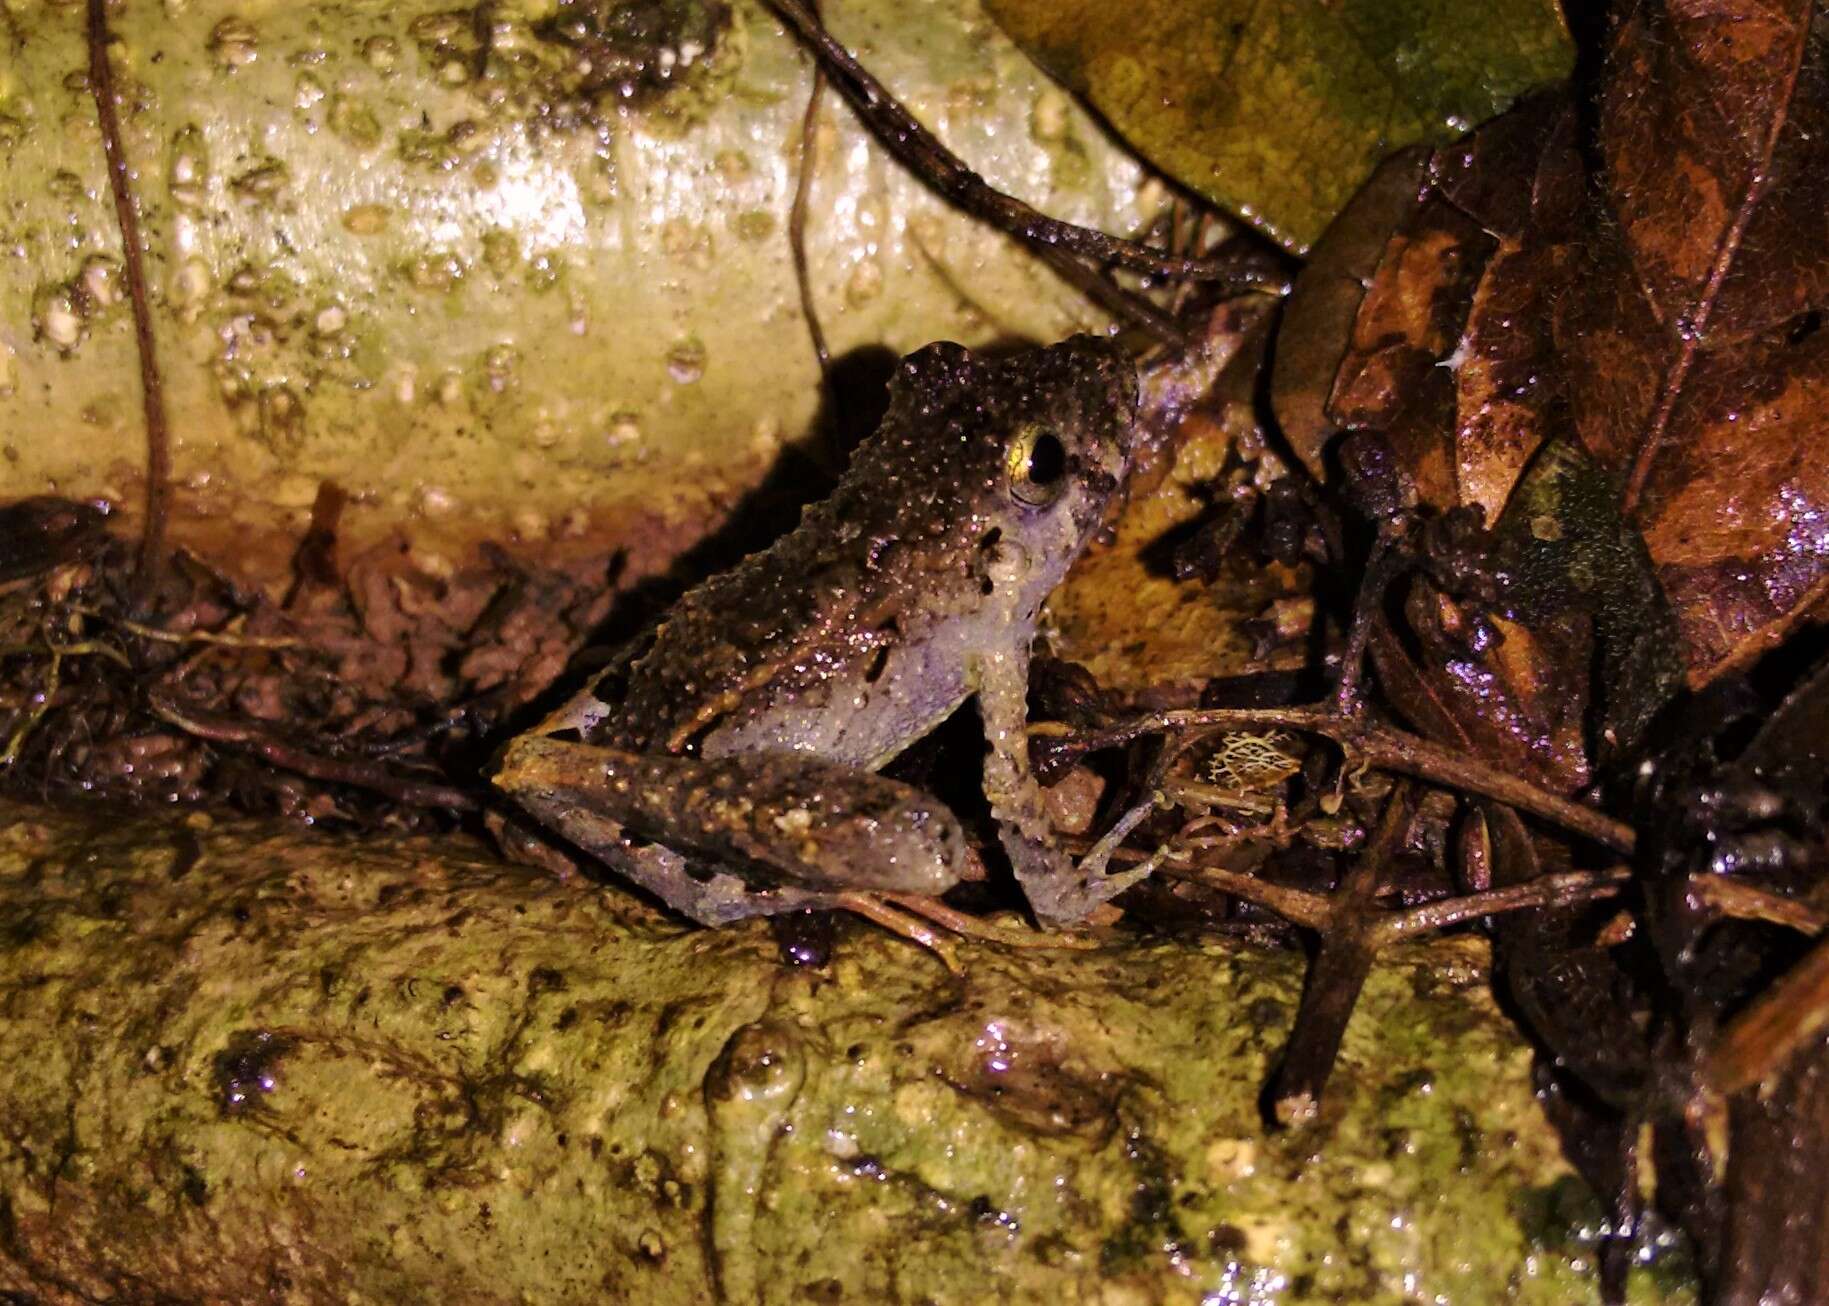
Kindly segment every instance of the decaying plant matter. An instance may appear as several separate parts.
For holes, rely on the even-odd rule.
[[[1394,159],[1319,249],[1284,325],[1276,401],[1285,434],[1312,474],[1345,484],[1370,519],[1417,542],[1418,566],[1370,603],[1368,648],[1389,704],[1431,739],[1476,751],[1550,790],[1594,797],[1640,830],[1628,918],[1566,905],[1494,923],[1508,989],[1535,1036],[1590,1177],[1613,1192],[1623,1237],[1638,1226],[1640,1125],[1654,1124],[1658,1202],[1694,1236],[1716,1301],[1811,1300],[1829,1289],[1829,1231],[1822,1206],[1789,1181],[1829,1160],[1829,1127],[1815,1085],[1823,1070],[1821,959],[1805,955],[1822,889],[1824,789],[1805,721],[1822,710],[1815,620],[1825,587],[1821,305],[1829,264],[1804,215],[1819,212],[1829,65],[1818,12],[1805,3],[1731,14],[1640,3],[1614,16],[1592,85],[1530,101],[1451,148]],[[1492,884],[1526,883],[1582,851],[1503,809],[1486,813],[1465,849]],[[1606,1268],[1617,1285],[1626,1253],[1616,1245]],[[1363,238],[1365,221],[1392,232],[1381,245]],[[1749,727],[1785,701],[1749,744]]]
[[[1405,773],[1481,800],[1460,817],[1452,868],[1467,899],[1435,909],[1450,922],[1486,899],[1514,1002],[1547,1051],[1572,1133],[1612,1133],[1589,1170],[1621,1218],[1604,1274],[1616,1294],[1644,1212],[1635,1176],[1641,1123],[1654,1124],[1664,1208],[1691,1232],[1718,1300],[1810,1299],[1829,1289],[1829,1211],[1783,1198],[1829,1157],[1829,1120],[1816,1104],[1828,1013],[1824,952],[1808,950],[1823,887],[1826,784],[1807,741],[1826,677],[1805,680],[1749,746],[1734,738],[1814,660],[1808,626],[1829,586],[1820,329],[1829,264],[1810,224],[1820,211],[1829,53],[1813,6],[1697,12],[1643,2],[1613,15],[1590,84],[1531,100],[1450,148],[1411,151],[1390,163],[1317,249],[1282,327],[1274,394],[1283,435],[1308,473],[1348,505],[1348,529],[1327,531],[1331,563],[1364,562],[1327,704],[1083,723],[1040,740],[1059,774],[1076,753],[1190,728],[1298,728],[1334,736],[1353,770]],[[1210,866],[1205,879],[1320,935],[1309,992],[1270,1100],[1285,1121],[1310,1112],[1374,945],[1369,910],[1412,822],[1410,789],[1400,784],[1331,898]],[[853,75],[852,95],[917,162],[907,124],[882,108],[882,90]],[[1162,803],[1177,739],[1142,770]],[[832,42],[788,4],[786,13],[843,76]],[[1153,856],[1171,867],[1191,853],[1169,834]],[[1698,1123],[1727,1112],[1726,1146]],[[1376,702],[1366,702],[1360,660],[1375,667]],[[1424,738],[1392,732],[1382,714],[1405,718]]]
[[[1314,951],[1306,990],[1266,1100],[1272,1124],[1300,1128],[1315,1120],[1345,1028],[1381,947],[1431,930],[1489,930],[1507,1000],[1540,1051],[1542,1094],[1574,1157],[1615,1216],[1601,1275],[1614,1298],[1650,1226],[1668,1219],[1687,1232],[1713,1302],[1813,1301],[1829,1295],[1829,942],[1829,673],[1818,627],[1829,586],[1828,246],[1819,238],[1829,152],[1829,26],[1809,3],[1698,10],[1642,0],[1599,29],[1585,81],[1531,98],[1450,146],[1401,153],[1359,194],[1312,253],[1268,350],[1240,349],[1241,368],[1272,358],[1256,462],[1228,462],[1207,487],[1213,511],[1150,563],[1198,578],[1250,560],[1305,573],[1331,622],[1267,636],[1260,668],[1123,694],[1066,665],[1037,678],[1030,753],[1083,851],[1158,872],[1119,904],[1127,924],[1305,937]],[[0,514],[0,761],[14,785],[191,800],[232,798],[309,815],[412,822],[479,807],[474,776],[493,742],[605,616],[603,577],[518,576],[508,562],[424,596],[378,558],[337,565],[333,487],[301,544],[294,592],[280,605],[245,594],[195,560],[159,554],[155,504],[134,582],[99,513],[82,505],[30,500]],[[1157,343],[1185,349],[1213,320],[1211,291],[1159,293],[1165,279],[1274,285],[1275,261],[1163,250],[1058,223],[985,185],[889,95],[798,0],[774,3],[897,157],[956,202],[1012,234]],[[1011,904],[993,868],[945,904],[859,899],[857,911],[889,921],[909,909],[958,932],[997,932],[975,913]],[[1205,399],[1144,404],[1169,442]],[[156,366],[146,348],[151,485],[159,493]],[[911,778],[945,778],[945,739],[905,763]],[[101,0],[93,2],[97,94],[108,113]],[[130,198],[117,188],[130,274],[139,261]],[[1307,636],[1310,655],[1293,675],[1269,654]],[[560,606],[563,636],[528,615]],[[237,765],[260,757],[289,779]],[[1174,367],[1156,362],[1159,399]]]

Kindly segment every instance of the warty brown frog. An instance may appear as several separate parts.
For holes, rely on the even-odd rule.
[[[975,696],[989,747],[982,784],[1014,871],[1037,917],[1048,924],[1076,921],[1147,872],[1105,875],[1102,864],[1078,866],[1053,841],[1026,750],[1028,668],[1041,605],[1100,524],[1124,480],[1137,399],[1135,366],[1115,342],[1085,336],[1004,358],[982,358],[955,344],[933,344],[900,362],[883,423],[858,449],[838,487],[779,542],[685,594],[640,646],[504,752],[494,782],[538,821],[704,925],[835,902],[862,890],[938,895],[958,879],[967,857],[960,823],[938,799],[875,772]]]

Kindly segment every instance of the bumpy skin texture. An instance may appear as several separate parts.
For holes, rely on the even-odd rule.
[[[1135,367],[1111,341],[1082,337],[995,361],[943,343],[905,358],[892,384],[890,410],[834,492],[778,543],[684,595],[639,654],[508,748],[495,781],[538,819],[705,924],[827,902],[846,887],[938,893],[955,880],[956,823],[942,810],[923,816],[918,839],[870,815],[896,808],[887,779],[862,780],[977,694],[991,749],[984,786],[1019,878],[1041,918],[1074,920],[1130,882],[1125,877],[1081,876],[1051,844],[1023,738],[1028,658],[1040,607],[1098,525],[1124,478],[1136,401]],[[700,879],[687,874],[681,851],[713,852],[727,872]],[[912,811],[935,807],[908,790]],[[740,783],[745,765],[755,768],[755,785]],[[575,729],[580,744],[551,737]]]

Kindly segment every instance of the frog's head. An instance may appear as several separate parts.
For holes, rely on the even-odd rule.
[[[941,505],[954,528],[1000,550],[1024,575],[1023,590],[1046,593],[1066,571],[1117,496],[1128,469],[1137,402],[1136,368],[1130,356],[1113,340],[1081,334],[1051,346],[995,357],[980,356],[952,342],[930,345],[905,359],[892,387],[892,405],[881,453],[910,473],[906,500],[921,514]]]
[[[930,344],[903,359],[891,384],[891,404],[875,454],[887,465],[873,476],[910,471],[926,462],[925,476],[970,487],[974,497],[991,487],[1013,507],[1033,515],[1062,512],[1091,521],[1099,517],[1126,473],[1137,402],[1136,366],[1128,353],[1112,339],[1080,334],[1054,345],[998,356],[980,355],[950,341]]]
[[[1128,469],[1137,400],[1135,364],[1121,346],[1103,338],[1079,336],[1048,347],[988,358],[951,343],[932,344],[903,359],[891,383],[890,408],[876,434],[859,447],[840,490],[819,511],[834,533],[896,540],[932,590],[961,556],[974,593],[1001,594],[1004,608],[1023,620],[1059,581],[1115,501]]]
[[[1082,334],[1043,349],[985,365],[1000,411],[996,428],[1003,438],[1001,490],[1008,500],[1008,511],[1020,525],[1052,517],[1072,522],[1075,550],[1103,519],[1128,470],[1137,403],[1137,379],[1134,361],[1114,340]]]

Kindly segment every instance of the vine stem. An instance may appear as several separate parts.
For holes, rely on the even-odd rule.
[[[984,219],[1036,250],[1053,249],[1153,276],[1175,279],[1229,282],[1242,288],[1284,292],[1282,280],[1242,271],[1224,261],[1165,254],[1146,245],[1050,217],[989,185],[927,129],[829,33],[815,12],[802,0],[770,0],[771,4],[817,57],[834,87],[847,98],[884,147],[958,207]]]
[[[123,267],[129,293],[139,365],[146,444],[145,516],[132,588],[132,610],[142,612],[154,601],[163,574],[171,472],[170,439],[154,339],[137,202],[132,189],[132,177],[122,141],[115,84],[108,53],[109,39],[105,0],[87,0],[87,30],[90,89],[95,100],[115,210],[123,248]]]

